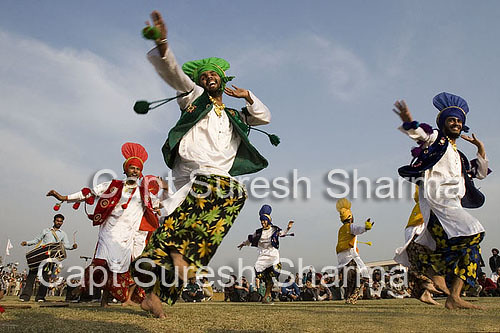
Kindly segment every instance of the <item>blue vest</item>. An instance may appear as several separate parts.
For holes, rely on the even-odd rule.
[[[437,139],[428,148],[423,150],[409,165],[402,166],[398,170],[399,175],[411,182],[418,184],[422,181],[425,171],[431,168],[442,158],[445,153],[449,143],[449,141],[441,130],[439,130]],[[475,176],[471,169],[469,161],[463,153],[458,150],[461,160],[463,176],[465,180],[465,184],[466,192],[461,201],[462,206],[466,208],[480,208],[484,203],[485,197],[475,186],[473,180]]]
[[[273,233],[271,237],[271,243],[274,248],[279,249],[279,234],[281,230],[279,227],[272,225],[271,224],[271,228],[273,228]],[[248,235],[248,239],[251,244],[251,246],[256,247],[258,246],[258,243],[262,235],[263,229],[264,228],[260,228],[256,230],[255,235]]]

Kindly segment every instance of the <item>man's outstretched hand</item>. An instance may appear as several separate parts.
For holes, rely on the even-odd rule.
[[[478,154],[485,158],[486,154],[485,155],[485,150],[483,142],[478,139],[475,134],[472,134],[472,136],[470,136],[463,134],[462,133],[461,138],[475,145],[476,146],[478,150]]]
[[[413,120],[412,116],[405,101],[403,100],[399,100],[401,101],[397,101],[394,103],[395,109],[393,107],[393,112],[397,114],[403,122],[412,122]]]
[[[249,91],[245,89],[237,87],[233,85],[232,84],[233,89],[230,88],[226,86],[227,87],[223,90],[229,96],[237,98],[243,98],[251,105],[253,104],[253,100],[251,99]]]
[[[167,37],[167,28],[161,15],[158,11],[154,10],[151,14],[151,18],[153,22],[153,26],[157,28],[160,32],[161,35],[160,40],[162,39],[166,39]],[[149,21],[145,22],[148,26],[150,25]]]
[[[150,15],[153,23],[153,26],[157,28],[160,32],[160,38],[156,39],[155,42],[162,56],[164,55],[167,49],[167,45],[166,41],[167,37],[167,27],[161,15],[158,11],[154,10]],[[150,22],[146,21],[146,26],[151,26]]]
[[[67,200],[67,197],[60,195],[57,191],[53,190],[51,190],[45,195],[49,197],[51,196],[55,198],[60,201],[64,201]]]

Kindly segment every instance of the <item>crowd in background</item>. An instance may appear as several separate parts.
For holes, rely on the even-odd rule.
[[[297,273],[294,278],[287,276],[282,286],[275,285],[272,292],[272,300],[287,301],[316,301],[343,300],[345,295],[345,290],[342,271],[337,275],[328,272],[316,273],[310,270],[301,276]],[[371,283],[367,283],[363,285],[363,298],[368,299],[391,298],[400,298],[409,297],[410,295],[403,283],[402,277],[394,276],[392,280],[393,283],[389,283],[390,276],[388,274],[382,282],[380,271],[375,271]],[[244,276],[239,279],[232,275],[231,280],[226,284],[230,286],[224,288],[224,301],[240,302],[253,301],[257,302],[261,300],[265,291],[265,284],[257,279],[251,285]],[[396,272],[401,275],[404,272]]]
[[[300,276],[297,272],[294,277],[288,276],[284,281],[286,286],[274,285],[271,298],[276,301],[316,301],[343,300],[345,293],[343,274],[339,272],[338,276],[327,272],[317,273],[311,269]],[[363,285],[363,299],[381,299],[410,297],[410,292],[403,282],[403,272],[397,272],[390,283],[391,275],[387,274],[382,275],[381,271],[375,270],[372,274],[370,281]],[[224,301],[239,302],[260,302],[265,292],[265,283],[256,278],[251,284],[244,275],[238,279],[235,275],[231,275],[230,280],[226,282],[226,287],[219,291],[224,292]],[[498,249],[494,248],[488,263],[492,274],[488,277],[482,266],[478,268],[477,287],[467,292],[469,296],[490,297],[500,297],[500,258]],[[202,276],[198,279],[194,277],[190,278],[185,285],[181,297],[186,302],[194,302],[211,301],[217,291],[206,277]],[[17,263],[11,263],[4,266],[0,265],[0,277],[4,296],[19,296],[27,278],[27,271],[18,272]],[[61,283],[56,286],[49,288],[47,296],[63,296],[68,301],[99,301],[101,290],[96,289],[93,295],[79,294],[72,292],[75,288],[67,285],[66,280],[62,279]],[[37,277],[35,285],[35,293],[40,283]],[[78,280],[73,280],[72,285],[78,284]],[[51,279],[53,283],[56,278],[55,274]]]

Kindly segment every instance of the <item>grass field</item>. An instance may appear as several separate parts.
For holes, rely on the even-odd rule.
[[[413,299],[359,301],[357,305],[346,305],[339,301],[282,303],[277,302],[273,305],[263,305],[259,303],[230,303],[218,302],[186,303],[180,302],[172,307],[165,306],[167,319],[162,320],[153,318],[137,307],[124,308],[116,304],[103,310],[96,304],[71,304],[67,307],[41,307],[34,302],[20,303],[13,297],[8,297],[0,302],[6,308],[6,312],[0,316],[0,332],[192,332],[307,332],[330,331],[373,332],[400,331],[413,332],[446,331],[500,332],[500,298],[473,298],[468,300],[484,306],[487,310],[447,310],[443,308],[427,306]],[[46,305],[64,304],[54,299]],[[17,308],[29,304],[30,309]]]

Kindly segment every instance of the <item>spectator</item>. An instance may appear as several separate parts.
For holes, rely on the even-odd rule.
[[[248,297],[248,301],[251,302],[260,302],[263,298],[264,297],[266,288],[265,287],[265,283],[258,278],[255,278],[255,287],[250,293]]]
[[[318,293],[318,298],[317,296],[318,301],[328,300],[332,300],[333,298],[332,294],[330,290],[325,284],[321,283],[319,284]]]
[[[20,277],[16,278],[16,280],[14,292],[14,296],[19,296],[20,291],[21,289],[22,279],[23,278]]]
[[[280,301],[296,301],[300,299],[300,289],[295,281],[292,281],[290,276],[288,276],[285,281],[283,286],[281,287],[281,291],[279,297]]]
[[[482,288],[480,292],[479,296],[485,297],[490,296],[500,296],[499,291],[496,284],[489,278],[486,277],[486,273],[483,272],[478,278],[478,282],[479,284]]]
[[[310,266],[309,271],[307,273],[306,277],[306,281],[308,280],[312,281],[313,279],[313,266]]]
[[[231,275],[229,280],[224,287],[224,301],[237,301],[238,297],[238,296],[235,290],[235,285],[237,284],[235,275]]]
[[[495,273],[496,272],[498,267],[500,267],[500,260],[499,251],[497,248],[493,248],[492,251],[492,255],[489,259],[489,265],[492,272],[493,273]]]
[[[379,272],[378,270],[374,272],[373,277],[372,283],[370,289],[370,297],[373,299],[380,299],[382,296],[382,288],[383,290],[381,275],[380,270]]]
[[[500,275],[500,267],[497,267],[496,271],[492,274],[491,279],[494,283],[497,283]]]
[[[332,300],[342,300],[343,298],[343,291],[341,279],[341,272],[338,272],[338,274],[333,274],[329,275],[329,276],[327,287],[328,285],[332,294]]]
[[[302,281],[299,275],[299,273],[296,273],[295,276],[295,283],[299,286],[301,286],[302,282],[301,284]]]
[[[317,301],[318,299],[317,287],[313,286],[312,281],[308,279],[301,294],[303,302],[304,301]]]
[[[188,278],[188,283],[186,284],[182,293],[182,297],[185,302],[200,302],[203,298],[203,292],[200,286],[196,281],[196,277],[190,277],[192,278]]]
[[[250,286],[248,282],[244,276],[242,276],[241,281],[240,283],[235,283],[235,284],[234,288],[237,295],[237,301],[242,302],[246,302],[250,291]]]
[[[213,290],[211,283],[208,281],[207,277],[203,276],[201,280],[202,286],[202,288],[204,299],[202,300],[209,301],[212,299],[214,293]]]

